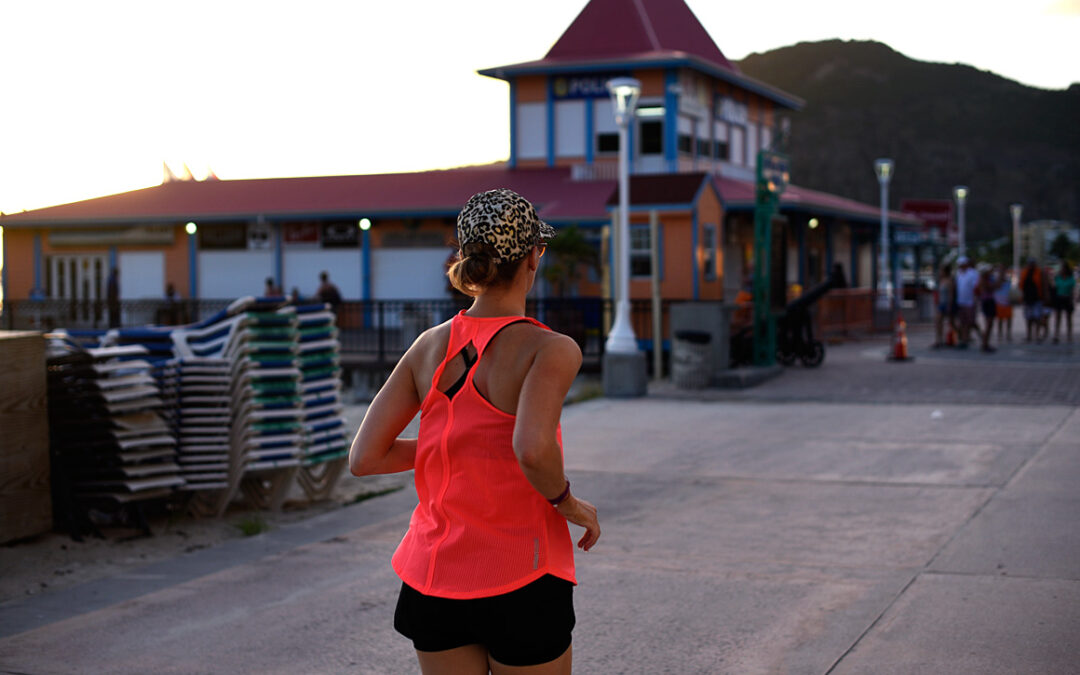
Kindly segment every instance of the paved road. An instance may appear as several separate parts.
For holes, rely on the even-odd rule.
[[[578,628],[575,634],[576,673],[1074,673],[1080,648],[1080,412],[1076,381],[1058,383],[1051,374],[1078,367],[1068,357],[1047,368],[1019,357],[983,361],[969,355],[918,356],[913,364],[881,363],[881,345],[866,342],[834,348],[820,371],[794,369],[753,391],[680,399],[660,388],[650,398],[628,401],[597,399],[569,407],[563,417],[568,469],[576,491],[599,504],[605,536],[593,553],[579,555]],[[0,673],[111,672],[416,673],[411,647],[390,626],[397,586],[388,559],[405,527],[413,496],[406,490],[321,516],[312,522],[158,564],[134,574],[0,606]],[[881,372],[907,379],[907,390],[881,386]],[[1000,380],[1031,382],[995,400]]]

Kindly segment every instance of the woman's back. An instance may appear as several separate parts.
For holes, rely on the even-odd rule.
[[[495,407],[511,415],[515,414],[522,385],[539,351],[559,344],[573,341],[568,337],[542,328],[523,319],[501,329],[487,347],[484,357],[477,365],[473,380],[479,393]],[[436,369],[447,355],[451,332],[451,321],[447,321],[423,333],[414,348],[418,351],[414,375],[416,389],[424,399],[428,395]],[[436,388],[444,392],[462,377],[468,368],[464,357],[456,355],[447,362]],[[475,347],[466,347],[470,359],[476,356]]]

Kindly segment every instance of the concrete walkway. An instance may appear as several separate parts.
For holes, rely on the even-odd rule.
[[[691,397],[659,387],[649,398],[626,401],[597,399],[568,407],[563,422],[568,469],[576,492],[599,506],[604,535],[594,552],[578,555],[576,673],[1075,673],[1080,637],[1080,415],[1075,398],[1026,392],[988,402],[1000,373],[1054,372],[1048,367],[1003,359],[965,366],[967,356],[889,365],[922,395],[891,395],[877,370],[883,344],[867,342],[832,348],[821,371],[794,369],[748,393],[704,392]],[[316,520],[161,563],[138,573],[0,605],[0,673],[408,673],[417,671],[411,646],[390,627],[398,583],[388,560],[407,524],[413,493],[407,490],[322,515]],[[953,389],[918,388],[918,376],[942,369],[968,373]],[[836,391],[811,396],[813,378],[836,385]],[[1061,358],[1056,369],[1075,374],[1076,363]]]

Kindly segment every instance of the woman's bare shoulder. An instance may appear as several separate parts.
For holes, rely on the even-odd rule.
[[[451,326],[451,320],[447,320],[424,331],[417,337],[406,353],[408,358],[427,358],[436,354],[440,359],[445,351],[450,338]]]

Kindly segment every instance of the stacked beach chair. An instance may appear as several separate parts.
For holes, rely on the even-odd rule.
[[[192,510],[221,514],[240,491],[260,508],[280,509],[301,461],[303,436],[296,310],[277,299],[242,298],[217,315],[197,325],[171,331],[175,358],[171,365],[175,386],[176,418],[181,464],[190,470],[189,487],[195,494]]]
[[[327,499],[346,466],[351,438],[342,416],[341,388],[340,347],[334,314],[327,305],[316,304],[297,307],[299,364],[301,372],[301,391],[303,403],[303,420],[304,448],[298,482],[310,500]]]
[[[259,508],[280,509],[295,480],[310,500],[327,499],[343,472],[351,438],[342,416],[340,346],[333,312],[324,304],[289,306],[280,298],[246,297],[201,322],[181,327],[152,326],[63,334],[53,340],[54,361],[50,363],[50,380],[57,392],[53,430],[57,450],[66,458],[79,456],[85,473],[72,474],[83,492],[89,489],[90,468],[106,482],[93,487],[115,499],[172,495],[179,487],[191,512],[219,516],[240,496]],[[71,442],[81,436],[124,455],[102,459],[100,453],[90,455]],[[84,434],[91,422],[71,417],[80,405],[103,431]],[[93,398],[94,405],[83,405],[83,396]]]
[[[164,402],[145,347],[137,345],[87,347],[95,338],[83,335],[78,342],[62,332],[48,335],[47,354],[51,466],[56,519],[76,536],[98,530],[90,515],[91,510],[124,512],[130,522],[149,533],[141,506],[147,501],[167,498],[186,483],[176,462],[176,440],[162,413]]]

